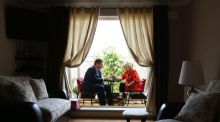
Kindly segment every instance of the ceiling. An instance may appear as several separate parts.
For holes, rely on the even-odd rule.
[[[161,4],[165,5],[174,6],[184,5],[188,3],[191,0],[5,0],[6,5],[7,4],[11,4],[19,6],[34,7],[40,7],[59,6],[64,6],[83,7],[89,7],[98,6],[102,8],[108,8],[127,7],[144,7]]]

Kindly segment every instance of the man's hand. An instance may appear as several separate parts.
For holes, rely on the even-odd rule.
[[[117,78],[116,76],[115,81],[119,82],[123,79],[120,78]]]
[[[108,81],[109,80],[111,79],[108,77],[104,77],[103,79]]]

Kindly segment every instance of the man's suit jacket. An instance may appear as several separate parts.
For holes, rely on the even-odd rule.
[[[86,87],[96,84],[103,84],[103,80],[101,71],[96,69],[94,66],[90,67],[86,72],[84,77],[84,81],[83,86]]]

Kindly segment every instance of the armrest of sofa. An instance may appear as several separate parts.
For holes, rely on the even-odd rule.
[[[50,96],[50,98],[56,98],[69,99],[69,96],[62,90],[57,90],[55,91],[48,91],[48,92]]]
[[[161,107],[159,111],[157,116],[157,120],[166,119],[172,119],[178,114],[182,107],[183,107],[184,103],[164,103]]]
[[[69,99],[69,96],[62,90],[58,90],[57,92],[57,96],[60,98],[65,99]]]
[[[26,122],[43,122],[43,115],[41,110],[37,104],[32,102],[22,102],[24,103],[8,104],[1,104],[0,107],[0,113],[1,117],[0,120],[3,120],[9,122],[17,121]]]

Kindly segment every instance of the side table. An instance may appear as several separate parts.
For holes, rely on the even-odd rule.
[[[76,110],[80,109],[80,100],[78,99],[70,99],[71,103],[71,110]]]

